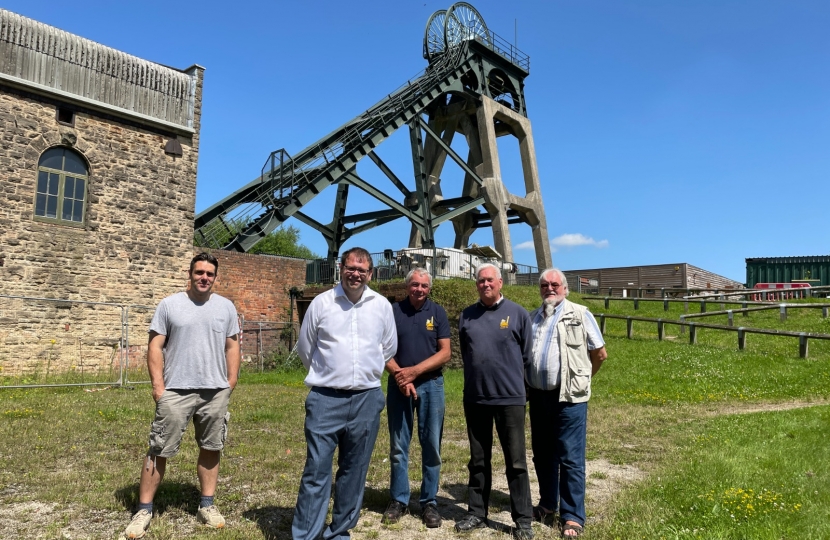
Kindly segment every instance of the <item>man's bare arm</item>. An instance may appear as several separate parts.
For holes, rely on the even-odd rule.
[[[450,338],[442,338],[437,341],[437,352],[433,355],[413,367],[401,368],[395,373],[395,379],[401,389],[407,384],[411,383],[420,375],[437,369],[449,362],[451,354]]]
[[[159,400],[165,389],[163,377],[163,367],[164,363],[163,354],[163,349],[166,338],[167,337],[150,330],[148,345],[147,362],[148,370],[152,386],[152,394],[155,401]]]
[[[592,366],[592,377],[595,376],[600,369],[603,363],[607,358],[607,352],[604,346],[600,348],[589,351],[590,358]]]
[[[225,352],[227,368],[228,380],[229,385],[232,391],[237,384],[241,361],[239,338],[237,334],[226,338],[225,347]]]

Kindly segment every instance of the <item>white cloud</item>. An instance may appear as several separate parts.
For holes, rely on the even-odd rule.
[[[535,249],[535,246],[533,241],[527,241],[519,244],[515,246],[515,249],[520,250],[526,250]]]
[[[608,240],[595,240],[580,233],[571,233],[561,235],[555,238],[551,239],[552,250],[555,251],[555,247],[565,247],[592,246],[598,248],[605,248],[609,246]]]

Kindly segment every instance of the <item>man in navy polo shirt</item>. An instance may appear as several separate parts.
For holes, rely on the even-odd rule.
[[[450,330],[445,310],[428,298],[432,283],[431,275],[423,268],[415,268],[406,276],[407,298],[393,306],[398,342],[397,354],[385,366],[390,374],[387,391],[387,411],[390,434],[390,451],[391,473],[390,487],[391,501],[383,516],[383,523],[396,524],[408,510],[410,491],[408,472],[409,451],[415,413],[418,417],[418,435],[422,450],[422,482],[419,500],[422,512],[421,516],[426,528],[440,527],[441,520],[436,501],[441,464],[440,451],[445,407],[442,368],[450,359]]]

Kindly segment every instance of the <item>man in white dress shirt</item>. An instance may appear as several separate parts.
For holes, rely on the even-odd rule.
[[[349,532],[358,522],[364,493],[365,481],[385,402],[380,380],[386,364],[397,352],[397,336],[392,306],[388,300],[370,289],[366,284],[371,280],[373,267],[371,256],[365,249],[354,247],[341,255],[341,283],[312,300],[302,324],[298,344],[298,353],[309,372],[304,383],[311,388],[306,401],[305,435],[307,444],[307,458],[299,490],[292,526],[293,540],[318,540],[322,534],[324,540],[349,538]],[[331,523],[324,529],[331,489],[332,462],[335,449],[339,450]]]

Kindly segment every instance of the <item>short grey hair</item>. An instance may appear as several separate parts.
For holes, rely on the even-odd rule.
[[[539,275],[539,284],[541,284],[547,274],[551,273],[555,273],[559,276],[561,283],[565,288],[565,296],[568,297],[570,290],[568,284],[567,278],[564,273],[559,269],[555,267],[551,267],[542,271]]]
[[[477,267],[475,273],[475,278],[477,282],[479,278],[481,271],[485,269],[490,268],[494,269],[496,273],[496,277],[499,279],[502,279],[502,275],[501,270],[497,265],[490,263],[483,263]]]
[[[407,274],[405,280],[406,285],[408,286],[412,279],[416,274],[421,275],[426,275],[428,279],[430,290],[432,287],[432,277],[430,273],[425,268],[421,267],[417,267],[410,270]]]

